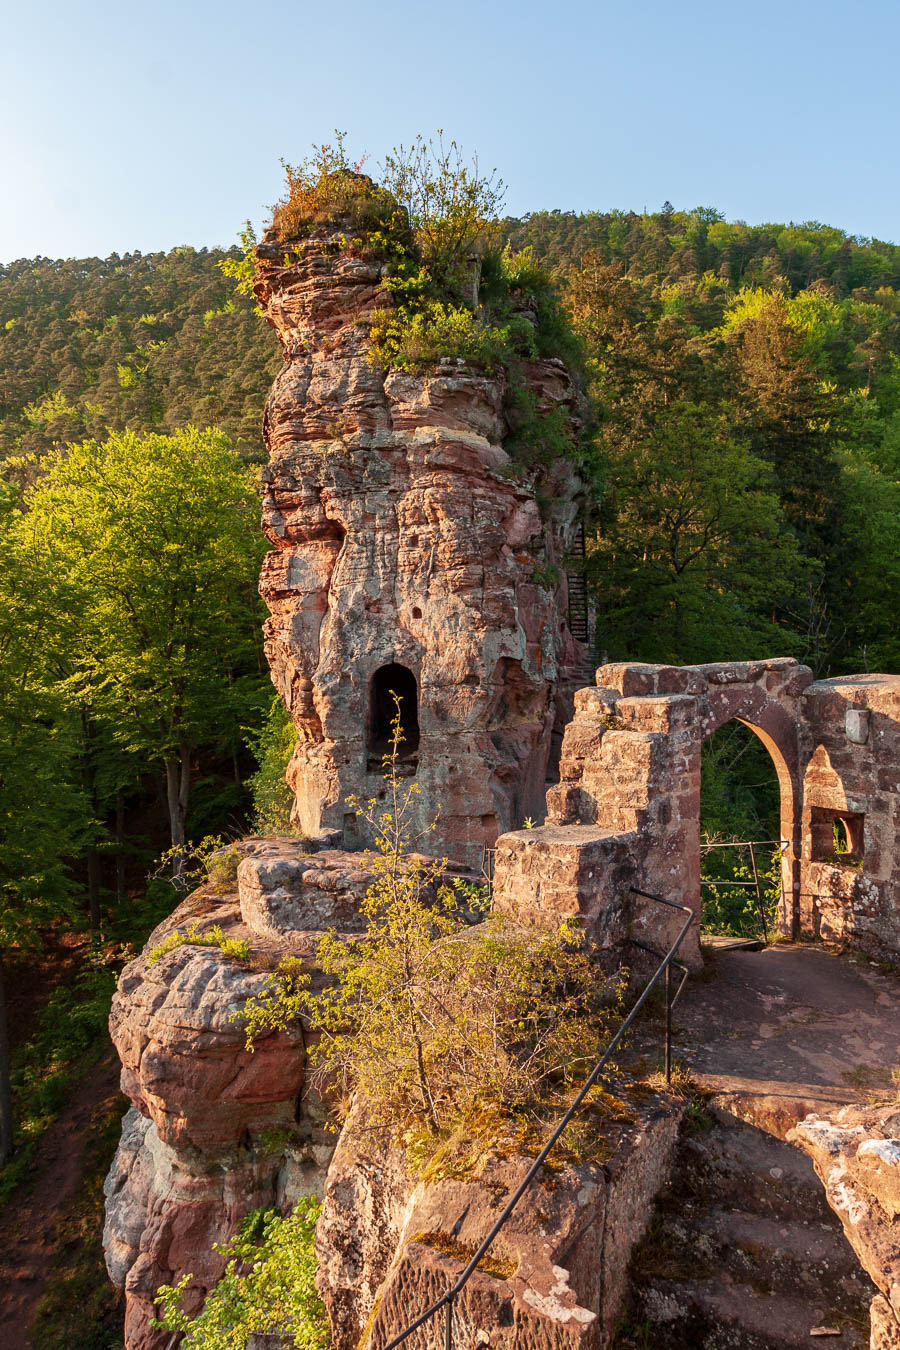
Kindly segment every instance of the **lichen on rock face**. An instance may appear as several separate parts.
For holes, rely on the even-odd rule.
[[[828,1117],[807,1116],[788,1137],[810,1155],[824,1187],[829,1203],[840,1219],[847,1238],[881,1295],[872,1305],[872,1345],[878,1350],[891,1350],[900,1343],[900,1106],[876,1107],[846,1106]]]
[[[502,448],[511,428],[506,374],[447,358],[425,373],[383,372],[374,366],[366,335],[375,314],[392,300],[384,286],[386,268],[348,218],[319,224],[287,250],[272,231],[260,246],[256,292],[283,345],[285,363],[268,400],[264,428],[270,463],[264,474],[263,526],[272,546],[259,585],[271,613],[265,629],[267,659],[300,738],[288,775],[296,796],[295,819],[307,835],[340,830],[348,847],[368,841],[344,803],[351,794],[366,800],[382,791],[378,672],[400,682],[414,736],[406,739],[407,768],[421,786],[421,829],[441,810],[432,850],[477,863],[483,847],[528,816],[542,818],[552,733],[565,719],[564,690],[583,655],[566,628],[563,558],[579,488],[571,466],[562,462],[525,474]],[[562,362],[544,359],[522,367],[537,406],[573,417],[576,391]]]
[[[286,953],[301,958],[316,979],[315,950],[324,928],[359,931],[359,904],[369,879],[359,857],[331,851],[314,853],[306,840],[247,840],[235,846],[240,855],[236,879],[222,891],[209,884],[187,898],[151,936],[143,953],[124,969],[113,1003],[109,1028],[122,1064],[122,1087],[134,1105],[124,1119],[121,1142],[106,1183],[105,1253],[110,1277],[126,1294],[126,1343],[129,1350],[161,1350],[170,1337],[151,1328],[157,1289],[191,1272],[187,1311],[197,1308],[223,1272],[224,1260],[212,1245],[230,1241],[244,1216],[261,1207],[289,1208],[300,1196],[321,1192],[335,1142],[322,1101],[314,1091],[304,1090],[306,1061],[300,1029],[262,1036],[253,1052],[247,1050],[240,1014]],[[214,925],[247,944],[248,959],[235,959],[217,946],[178,945],[151,963],[148,956],[172,932],[196,926],[203,932]]]

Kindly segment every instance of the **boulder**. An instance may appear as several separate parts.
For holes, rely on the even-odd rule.
[[[900,1344],[900,1106],[879,1107],[844,1106],[828,1118],[811,1113],[787,1136],[808,1153],[824,1186],[828,1202],[839,1216],[847,1238],[882,1297],[872,1304],[872,1350],[886,1350]]]
[[[648,1223],[656,1193],[669,1176],[682,1104],[643,1096],[626,1124],[615,1122],[593,1142],[594,1161],[563,1154],[529,1188],[454,1305],[455,1345],[593,1350],[610,1344],[623,1305],[631,1250]],[[364,1108],[357,1105],[344,1129],[326,1178],[323,1212],[317,1229],[318,1286],[329,1312],[335,1350],[353,1350],[363,1340],[373,1350],[384,1345],[455,1282],[533,1161],[515,1149],[489,1147],[468,1170],[453,1164],[442,1177],[439,1159],[420,1177],[412,1169],[402,1144],[367,1124]],[[443,1345],[441,1319],[430,1324],[422,1344]]]

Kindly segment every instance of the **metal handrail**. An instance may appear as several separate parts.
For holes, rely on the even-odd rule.
[[[667,1086],[671,1084],[671,1013],[683,989],[689,973],[686,966],[673,958],[665,969],[665,999],[666,1013],[665,1030],[664,1069]],[[630,944],[662,961],[663,955],[655,949],[633,938],[629,938]],[[680,970],[682,976],[673,996],[671,989],[671,970],[673,966]]]
[[[727,848],[749,849],[750,858],[753,874],[753,880],[724,880],[720,881],[709,879],[700,881],[700,887],[732,887],[748,889],[755,891],[758,911],[762,929],[764,942],[768,946],[769,936],[755,851],[755,847],[770,846],[782,849],[789,847],[789,842],[785,840],[768,840],[731,841],[716,843],[710,842],[700,845],[700,854]]]
[[[482,846],[482,851],[481,872],[487,882],[489,890],[492,891],[493,887],[496,848],[486,846]]]
[[[394,1350],[443,1308],[445,1313],[444,1350],[452,1350],[452,1325],[453,1303],[474,1273],[481,1259],[512,1214],[521,1198],[540,1171],[549,1154],[564,1132],[648,999],[653,988],[664,973],[666,977],[667,1005],[666,1031],[667,1035],[667,1082],[670,1074],[670,1057],[668,1047],[671,1027],[670,1018],[672,1002],[669,998],[669,969],[674,962],[682,969],[683,975],[676,995],[681,992],[687,973],[687,968],[673,958],[694,919],[694,912],[689,906],[681,905],[657,895],[631,887],[631,893],[680,911],[687,916],[676,938],[661,960],[650,980],[568,1109],[559,1121],[522,1181],[508,1200],[506,1206],[454,1284],[403,1331],[384,1346],[382,1350]]]

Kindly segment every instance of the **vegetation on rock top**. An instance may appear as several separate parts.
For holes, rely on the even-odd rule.
[[[444,1140],[482,1114],[540,1120],[550,1089],[564,1091],[595,1064],[620,1001],[621,982],[602,977],[575,929],[519,928],[499,916],[486,916],[469,928],[465,913],[474,898],[466,883],[444,884],[447,859],[429,859],[417,851],[427,840],[411,837],[411,819],[419,785],[399,777],[400,699],[395,696],[392,749],[385,757],[387,801],[348,802],[372,825],[377,846],[368,859],[374,878],[363,901],[365,936],[349,943],[333,932],[322,936],[316,961],[333,981],[320,993],[312,990],[301,960],[286,957],[259,994],[235,1015],[246,1025],[248,1048],[261,1036],[301,1020],[321,1035],[311,1051],[315,1081],[330,1092],[342,1117],[357,1096],[365,1102],[367,1120],[393,1130],[422,1163]]]
[[[343,248],[382,258],[387,267],[382,286],[391,303],[376,311],[368,335],[372,360],[378,367],[425,374],[447,363],[462,362],[505,379],[515,431],[507,447],[518,462],[530,465],[577,453],[571,421],[557,412],[542,413],[523,375],[523,363],[546,357],[562,357],[578,371],[583,355],[550,276],[534,263],[528,247],[514,254],[504,243],[499,214],[505,187],[495,174],[482,174],[477,159],[467,164],[455,141],[417,139],[386,157],[379,185],[348,160],[340,132],[334,145],[322,145],[299,166],[286,165],[286,193],[273,209],[272,227],[284,250],[283,262],[291,264],[290,243],[318,231],[348,230],[338,237]],[[256,253],[256,264],[263,277],[273,265],[268,244]]]

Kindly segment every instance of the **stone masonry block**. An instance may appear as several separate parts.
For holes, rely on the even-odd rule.
[[[697,698],[686,694],[669,694],[650,697],[619,699],[617,706],[617,717],[627,725],[627,729],[670,734],[677,729],[687,728],[697,717]]]
[[[590,794],[574,783],[563,782],[551,787],[547,793],[547,824],[559,825],[586,824],[596,820],[596,802]]]
[[[848,740],[855,744],[862,745],[866,743],[869,737],[869,731],[870,713],[868,709],[848,708],[845,714],[845,732]]]
[[[616,706],[617,691],[606,688],[596,688],[588,686],[576,690],[574,697],[576,720],[595,717],[602,719],[614,715]]]
[[[596,681],[598,686],[605,686],[624,696],[647,696],[656,693],[656,673],[663,668],[654,665],[619,663],[602,666],[597,670]]]
[[[567,919],[581,919],[588,940],[606,948],[624,939],[629,886],[634,882],[633,833],[617,833],[593,825],[548,825],[537,829],[507,833],[499,838],[495,858],[494,887],[494,909],[524,924],[558,923]]]
[[[600,753],[602,740],[607,728],[602,725],[587,724],[576,721],[567,726],[564,734],[561,755],[563,761],[584,761]]]

